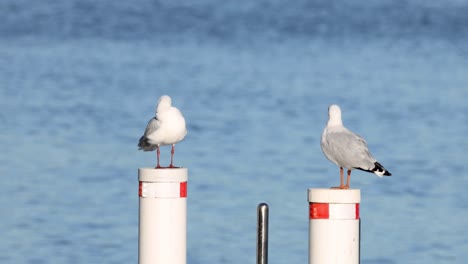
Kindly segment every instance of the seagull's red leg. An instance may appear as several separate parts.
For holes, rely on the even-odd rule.
[[[336,187],[331,187],[331,189],[345,189],[346,185],[345,187],[343,183],[344,179],[344,174],[343,169],[344,168],[340,167],[340,186]]]
[[[157,166],[154,168],[162,168],[160,165],[160,148],[158,144],[157,149],[157,153],[156,151],[157,155]]]
[[[350,184],[351,169],[350,171],[348,168],[347,175],[347,181],[345,186],[343,186],[343,189],[348,189]]]
[[[172,144],[171,157],[171,162],[169,167],[172,168],[176,168],[173,164],[173,158],[175,151],[175,144]]]

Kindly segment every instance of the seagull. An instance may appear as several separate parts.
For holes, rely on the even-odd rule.
[[[321,149],[327,159],[340,167],[340,186],[331,188],[336,189],[349,189],[351,170],[356,169],[374,173],[380,177],[385,176],[391,176],[391,173],[384,168],[370,153],[366,142],[363,138],[344,127],[342,122],[341,111],[338,105],[330,105],[328,109],[329,118],[326,126],[323,131],[321,138]],[[346,185],[343,184],[343,168],[347,168],[347,180]]]
[[[138,146],[139,150],[148,151],[152,151],[157,150],[157,166],[154,168],[164,168],[160,166],[160,146],[172,145],[171,156],[171,162],[168,168],[178,168],[173,165],[173,158],[175,150],[175,144],[183,140],[187,133],[185,120],[180,110],[172,106],[172,99],[167,95],[162,95],[159,100],[156,109],[155,117],[150,119],[143,134],[139,140]]]

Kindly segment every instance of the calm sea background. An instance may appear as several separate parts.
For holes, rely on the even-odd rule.
[[[468,188],[467,161],[468,139],[468,0],[430,1],[344,1],[301,0],[297,1],[128,1],[92,0],[44,1],[8,0],[0,2],[0,263],[136,263],[138,250],[138,168],[155,166],[155,153],[138,151],[136,145],[161,95],[168,94],[185,115],[189,132],[185,140],[176,146],[175,164],[189,168],[188,221],[188,264],[255,263],[256,207],[261,201],[270,204],[270,263],[307,263],[308,241],[308,214],[307,189],[333,186],[339,183],[339,169],[324,157],[320,149],[320,136],[327,119],[327,106],[333,103],[341,105],[345,125],[366,138],[374,155],[394,176],[382,178],[358,170],[353,173],[351,186],[362,190],[361,264],[445,263],[466,263],[468,258]],[[169,162],[170,147],[163,147],[163,164]]]

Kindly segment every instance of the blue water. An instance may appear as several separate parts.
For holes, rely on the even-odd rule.
[[[138,201],[137,168],[154,166],[155,154],[137,151],[137,142],[161,94],[170,94],[187,119],[189,134],[176,148],[175,163],[189,168],[188,221],[188,264],[255,263],[256,207],[261,201],[270,204],[270,263],[307,263],[308,241],[308,219],[307,188],[336,186],[339,180],[338,168],[324,158],[318,141],[326,122],[328,104],[336,103],[342,106],[344,124],[366,138],[374,155],[394,176],[382,178],[360,171],[353,172],[351,186],[362,191],[361,264],[434,263],[465,263],[468,258],[468,183],[466,159],[468,122],[468,1],[458,0],[435,2],[413,0],[407,1],[237,1],[230,3],[208,0],[187,3],[183,1],[40,1],[7,0],[0,3],[0,178],[0,263],[137,263]],[[162,148],[163,163],[169,163],[170,149]]]

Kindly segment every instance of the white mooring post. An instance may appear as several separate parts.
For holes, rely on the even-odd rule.
[[[149,168],[140,168],[138,171],[139,185],[139,264],[186,264],[186,228],[187,224],[186,206],[187,188],[188,170],[184,168],[156,169]]]
[[[345,190],[337,189],[308,189],[309,213],[309,264],[358,264],[360,261],[360,219],[359,215],[360,193],[360,189],[349,189]]]

